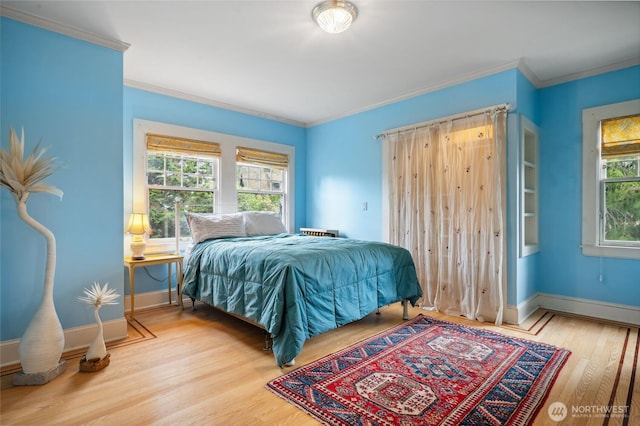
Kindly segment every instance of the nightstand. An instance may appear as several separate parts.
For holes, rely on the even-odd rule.
[[[135,305],[134,303],[135,293],[135,268],[164,264],[168,264],[168,296],[169,304],[172,304],[171,298],[172,270],[172,264],[176,264],[176,287],[178,302],[182,301],[180,293],[182,280],[183,266],[183,256],[174,254],[154,254],[152,255],[146,255],[145,258],[140,260],[129,257],[124,257],[124,264],[128,269],[130,293],[130,317],[133,318]]]

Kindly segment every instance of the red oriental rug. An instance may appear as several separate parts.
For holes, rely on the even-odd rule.
[[[485,330],[439,320],[420,315],[412,320],[270,381],[265,387],[327,425],[525,425],[533,421],[570,352],[546,344],[510,337]]]

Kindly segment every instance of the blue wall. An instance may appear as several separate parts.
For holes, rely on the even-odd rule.
[[[140,119],[165,123],[283,144],[295,147],[296,160],[295,165],[295,229],[305,226],[306,182],[306,132],[305,128],[241,113],[132,88],[124,87],[124,157],[125,181],[129,186],[132,181],[133,119]],[[136,275],[136,294],[154,290],[165,290],[167,281],[155,281],[146,274],[143,269],[138,269]],[[166,266],[149,268],[151,276],[162,279],[166,278]],[[131,194],[131,186],[124,193]],[[127,284],[125,294],[129,292]],[[132,201],[125,199],[125,203]],[[125,271],[125,279],[128,279]]]
[[[56,156],[62,167],[46,181],[65,192],[62,201],[50,194],[32,194],[27,205],[29,213],[54,233],[57,240],[57,265],[54,290],[54,300],[63,328],[94,323],[93,308],[76,300],[94,281],[107,282],[122,295],[123,165],[122,120],[122,53],[17,22],[7,18],[0,18],[1,44],[1,94],[0,134],[3,148],[7,150],[9,126],[25,130],[25,153],[30,153],[38,142],[50,148],[47,155]],[[14,201],[6,189],[0,191],[1,214],[0,307],[1,315],[0,340],[16,339],[22,335],[40,302],[43,288],[46,247],[44,238],[18,218]],[[104,320],[123,317],[123,307],[120,299],[120,305],[104,307],[100,312]]]
[[[540,227],[541,243],[539,277],[537,291],[547,293],[636,306],[640,306],[640,261],[583,256],[581,251],[582,191],[582,109],[589,108],[640,98],[640,66],[628,68],[543,89],[540,92],[541,130],[540,163],[541,170],[540,181]],[[603,282],[599,283],[599,276],[602,272]]]

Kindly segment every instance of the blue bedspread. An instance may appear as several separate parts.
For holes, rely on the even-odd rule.
[[[383,306],[406,299],[414,304],[422,294],[411,255],[407,250],[386,243],[362,241],[342,238],[313,237],[301,235],[280,234],[281,235],[208,240],[195,246],[185,265],[182,293],[220,309],[249,319],[260,324],[272,335],[274,355],[279,366],[291,361],[301,350],[304,343],[308,338],[359,319]]]

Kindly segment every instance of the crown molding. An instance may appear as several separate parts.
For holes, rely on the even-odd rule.
[[[112,49],[117,51],[124,52],[130,47],[130,44],[118,40],[100,36],[90,32],[58,23],[48,19],[31,14],[0,4],[0,15],[8,18],[45,29],[94,44]]]
[[[564,83],[585,78],[591,77],[596,75],[619,70],[633,66],[640,65],[640,57],[632,58],[628,60],[593,69],[582,72],[571,74],[558,78],[543,81],[537,88],[541,88],[553,86]]]
[[[505,63],[498,66],[486,68],[467,74],[455,79],[447,80],[437,84],[415,91],[406,93],[402,95],[395,97],[364,107],[344,112],[337,115],[327,117],[321,120],[311,122],[307,123],[307,127],[311,127],[315,126],[350,116],[402,101],[450,87],[494,74],[500,72],[515,68],[520,64],[519,60]]]
[[[540,88],[543,83],[533,71],[528,67],[523,59],[520,59],[517,64],[517,68],[525,77],[528,80],[537,88]]]
[[[184,92],[128,79],[124,79],[124,85],[128,87],[176,98],[198,103],[241,113],[275,121],[300,127],[307,127],[305,123],[295,120],[239,106],[226,103],[212,99]]]
[[[625,61],[598,68],[583,72],[567,75],[560,78],[541,81],[536,74],[528,67],[522,59],[505,63],[501,65],[484,69],[464,75],[459,78],[450,80],[416,91],[412,92],[361,108],[352,110],[324,118],[324,119],[307,123],[307,127],[312,127],[384,106],[450,87],[511,69],[516,68],[538,89],[593,76],[604,73],[626,68],[640,64],[640,58],[635,58]]]

